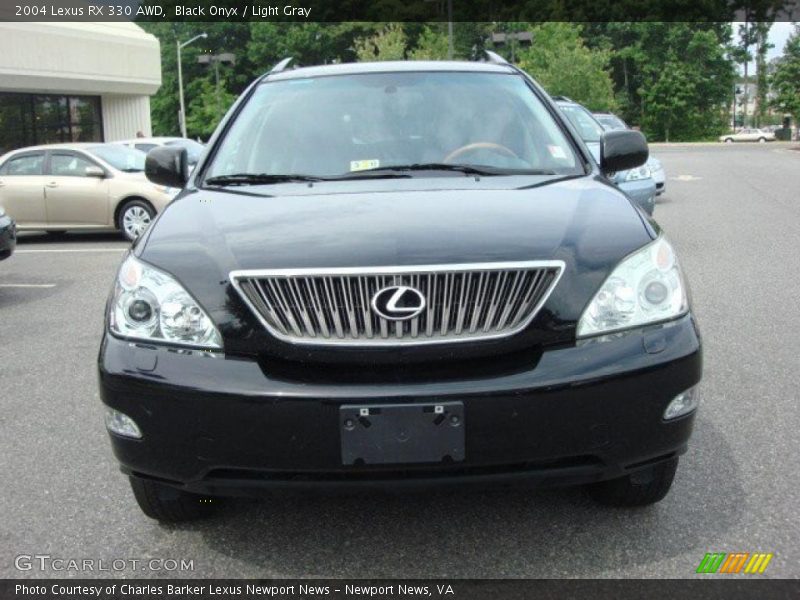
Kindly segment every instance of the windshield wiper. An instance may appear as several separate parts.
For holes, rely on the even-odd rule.
[[[433,163],[416,163],[405,165],[397,165],[367,169],[339,177],[343,179],[377,175],[381,173],[397,173],[419,171],[443,171],[458,172],[470,175],[494,176],[503,175],[556,175],[554,171],[549,170],[519,169],[498,168],[489,166],[478,166],[463,164]]]
[[[205,184],[217,186],[252,185],[291,182],[302,182],[321,181],[322,178],[313,176],[297,174],[239,173],[235,174],[215,176],[204,180]]]

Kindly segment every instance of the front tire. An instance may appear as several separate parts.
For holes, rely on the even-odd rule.
[[[761,143],[765,143],[766,141],[766,139],[762,137],[758,139],[758,142]]]
[[[732,144],[734,140],[731,138],[726,138],[724,141],[724,142],[730,144],[731,142]]]
[[[184,522],[198,519],[209,516],[214,510],[216,506],[214,498],[190,493],[153,481],[131,476],[129,480],[135,498],[140,508],[145,515],[156,520],[169,523]]]
[[[663,499],[670,490],[678,465],[678,458],[674,458],[638,472],[619,478],[592,484],[589,488],[590,493],[596,501],[607,506],[628,507],[644,506],[656,503]]]
[[[146,201],[140,200],[132,200],[125,203],[119,212],[118,219],[118,227],[125,237],[130,241],[134,241],[146,231],[155,215],[155,210]]]

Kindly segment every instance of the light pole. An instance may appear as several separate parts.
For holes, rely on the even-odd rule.
[[[182,43],[178,40],[176,41],[177,49],[178,78],[179,80],[179,96],[180,112],[179,117],[180,129],[182,137],[187,137],[186,124],[185,107],[183,87],[182,76],[181,50],[186,46],[201,38],[208,38],[207,33],[204,32],[194,37],[187,41]]]
[[[453,26],[453,11],[452,0],[448,0],[448,7],[447,5],[448,13],[448,59],[451,60],[453,59],[454,51]]]
[[[215,78],[215,91],[217,107],[218,119],[222,119],[222,106],[220,92],[219,65],[220,63],[232,66],[236,63],[234,54],[230,53],[222,53],[214,55],[202,55],[198,56],[197,61],[200,64],[212,64],[214,68]]]

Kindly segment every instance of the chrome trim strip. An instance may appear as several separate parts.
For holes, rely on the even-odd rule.
[[[533,321],[558,284],[565,270],[565,262],[560,260],[537,260],[531,261],[446,264],[397,266],[262,269],[232,270],[228,279],[241,298],[270,334],[281,341],[295,345],[318,346],[383,347],[462,343],[506,338],[515,335],[524,329]],[[454,287],[453,274],[468,272],[505,271],[517,271],[512,284],[508,282],[508,273],[502,273],[503,283],[496,282],[497,290],[503,290],[507,283],[509,290],[501,293],[493,309],[493,316],[505,298],[520,294],[525,290],[518,290],[524,279],[523,271],[532,269],[557,269],[553,281],[526,318],[511,324],[507,330],[497,332],[511,317],[517,320],[524,314],[525,296],[521,300],[516,311],[507,303],[495,326],[464,337],[455,336],[436,339],[422,339],[412,336],[400,339],[390,336],[384,320],[379,320],[380,332],[374,331],[376,338],[364,340],[348,338],[297,337],[279,330],[267,321],[242,287],[242,283],[253,278],[265,278],[282,302],[287,302],[280,292],[280,286],[273,286],[270,279],[279,278],[349,276],[358,276],[357,287],[364,287],[369,294],[368,277],[362,281],[362,276],[386,277],[396,275],[435,274],[445,274],[442,309],[447,312],[452,305]],[[349,279],[342,303],[350,325],[350,332],[356,331],[360,316],[364,321],[364,330],[369,333],[373,328],[372,315],[362,307],[362,314],[357,314]],[[292,329],[299,335],[299,328],[292,318],[291,311],[282,308]],[[543,275],[536,273],[529,283],[531,293]],[[328,293],[327,280],[325,295],[337,293],[332,283]],[[450,318],[449,314],[442,314],[443,329]],[[259,286],[252,286],[257,294]],[[496,299],[491,298],[490,307]],[[465,289],[462,283],[461,292]]]

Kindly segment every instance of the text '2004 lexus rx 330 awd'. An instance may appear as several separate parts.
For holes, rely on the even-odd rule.
[[[197,167],[188,174],[186,152],[178,148],[156,148],[148,154],[146,172],[153,182],[183,189],[123,259],[107,307],[107,325],[99,356],[99,383],[113,449],[144,513],[164,521],[193,518],[214,506],[211,497],[255,494],[281,487],[399,487],[479,483],[585,484],[605,504],[636,505],[654,503],[666,495],[692,430],[701,371],[701,343],[676,253],[663,232],[604,175],[644,164],[648,154],[644,138],[636,131],[606,132],[597,163],[550,98],[528,75],[496,58],[484,63],[438,62],[363,63],[287,69],[283,63],[252,84],[225,116]]]

